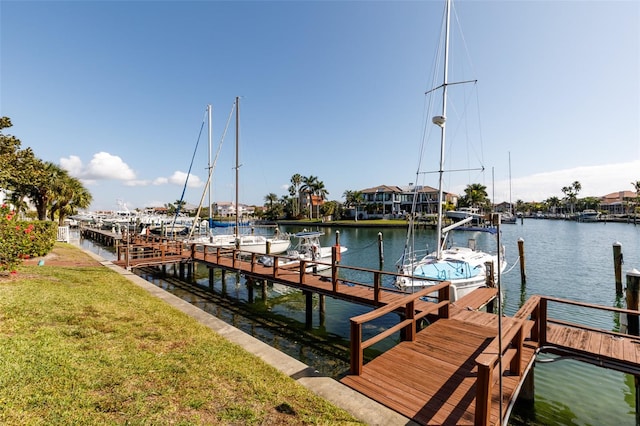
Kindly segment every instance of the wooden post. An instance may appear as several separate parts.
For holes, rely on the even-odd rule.
[[[622,294],[622,268],[623,260],[622,247],[620,242],[614,242],[613,247],[614,274],[615,276],[616,294]]]
[[[319,294],[319,317],[320,325],[324,327],[325,321],[326,306],[325,303],[325,295],[321,294]]]
[[[306,304],[305,302],[306,309],[305,322],[305,326],[308,330],[312,328],[313,319],[312,321],[313,299],[313,293],[305,290],[303,292],[305,296]]]
[[[627,272],[627,278],[626,297],[627,309],[636,311],[639,309],[640,271],[634,269]],[[636,336],[640,335],[639,330],[639,320],[637,315],[627,314],[628,330],[628,334]]]
[[[534,369],[532,368],[527,374],[523,382],[518,398],[524,401],[526,401],[532,404],[535,400],[535,396]]]
[[[379,261],[379,269],[381,270],[383,269],[384,261],[384,260],[383,239],[382,234],[380,231],[378,234],[378,241]]]
[[[212,290],[214,289],[214,269],[211,267],[208,268],[209,285],[209,289]]]
[[[252,304],[254,301],[254,289],[253,280],[251,277],[247,277],[246,283],[247,281],[248,297],[248,303]]]
[[[520,264],[521,284],[526,284],[526,272],[525,263],[524,244],[524,240],[525,239],[521,238],[518,241],[518,245]]]
[[[491,288],[495,287],[494,269],[494,265],[492,261],[487,261],[489,262],[485,262],[486,276],[486,281],[485,283],[487,287],[491,287]]]

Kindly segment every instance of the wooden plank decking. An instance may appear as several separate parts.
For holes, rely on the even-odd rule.
[[[416,335],[416,341],[402,342],[365,365],[362,374],[345,376],[341,382],[417,422],[426,425],[473,425],[475,420],[477,368],[476,359],[491,343],[497,334],[497,316],[490,314],[461,310],[453,318],[439,320]],[[521,378],[505,375],[503,379],[503,408],[512,399]],[[498,391],[494,390],[491,419],[494,424],[499,417]],[[525,349],[522,360],[523,369],[527,369],[532,360],[534,349],[530,347]],[[505,322],[514,321],[505,317]]]

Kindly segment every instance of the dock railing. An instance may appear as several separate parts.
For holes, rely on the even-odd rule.
[[[150,265],[158,263],[164,263],[170,260],[174,260],[178,262],[184,259],[184,247],[181,242],[158,238],[151,238],[145,239],[135,238],[125,244],[121,244],[116,247],[117,262],[124,262],[125,267],[129,268],[134,262],[136,266]]]
[[[523,375],[522,351],[525,344],[530,344],[538,351],[564,355],[572,354],[578,356],[582,361],[606,368],[610,368],[630,374],[640,374],[638,363],[616,358],[625,354],[616,354],[615,349],[611,353],[595,352],[584,343],[589,339],[574,338],[564,342],[547,339],[550,327],[561,327],[583,333],[592,333],[610,336],[612,340],[628,339],[640,345],[640,337],[602,328],[592,325],[550,317],[549,312],[549,304],[564,305],[563,312],[569,305],[581,310],[593,310],[610,312],[622,315],[640,316],[640,312],[622,308],[604,306],[553,297],[535,295],[530,297],[512,318],[505,317],[505,325],[502,331],[502,353],[498,349],[498,336],[494,339],[476,359],[478,370],[478,377],[476,387],[476,400],[475,425],[490,425],[490,421],[493,387],[498,381],[501,374]],[[579,315],[572,318],[592,319],[594,315]],[[500,364],[500,355],[502,355],[502,371],[497,371]],[[602,346],[598,345],[598,350],[602,350]]]
[[[425,288],[415,293],[408,295],[402,299],[369,312],[350,319],[351,328],[350,335],[351,354],[350,373],[356,375],[361,375],[364,362],[364,349],[365,349],[399,331],[403,331],[403,340],[408,341],[415,340],[417,321],[436,312],[439,318],[449,318],[449,296],[450,282],[446,281],[431,287]],[[368,339],[363,341],[363,325],[380,317],[399,310],[403,310],[405,319],[393,326]],[[416,312],[414,305],[419,298],[428,296],[435,292],[438,292],[438,302],[433,304],[430,308]]]
[[[275,279],[295,271],[298,275],[297,283],[303,285],[310,274],[306,271],[313,266],[324,266],[329,273],[325,276],[330,278],[334,292],[338,292],[338,284],[343,283],[370,288],[373,290],[374,301],[380,302],[382,291],[403,294],[407,294],[400,289],[382,286],[384,276],[398,276],[399,274],[392,272],[342,265],[336,261],[338,252],[336,247],[332,246],[332,262],[303,260],[284,254],[275,255],[271,254],[267,255],[253,253],[242,249],[213,247],[209,246],[205,243],[191,243],[188,248],[194,257],[195,253],[202,253],[202,260],[220,264],[223,258],[232,259],[232,267],[240,268],[240,262],[250,262],[249,272],[258,274],[258,267],[263,268],[259,273],[264,274],[264,267],[260,262],[260,258],[268,256],[271,260],[269,276]],[[349,279],[340,276],[340,272],[349,270],[352,276],[354,271],[368,278],[359,280]],[[292,265],[285,264],[291,260],[299,260],[298,264]]]

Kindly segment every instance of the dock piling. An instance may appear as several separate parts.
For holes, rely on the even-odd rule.
[[[526,284],[526,276],[525,261],[524,244],[524,240],[525,239],[521,238],[518,241],[518,247],[520,263],[521,284],[523,285]]]
[[[640,298],[639,296],[640,288],[640,271],[634,269],[627,272],[626,276],[627,280],[626,295],[627,310],[638,311]],[[640,335],[639,330],[639,320],[638,315],[627,314],[628,328],[628,334],[636,336]]]
[[[621,243],[617,241],[613,243],[613,254],[614,268],[616,291],[617,295],[622,293],[622,268],[623,260],[622,247]]]

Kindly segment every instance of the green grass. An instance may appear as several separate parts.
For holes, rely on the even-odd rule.
[[[109,424],[155,425],[172,424],[184,425],[215,424],[259,425],[268,424],[358,424],[351,415],[327,402],[282,373],[136,286],[120,275],[105,267],[60,266],[22,266],[16,278],[0,278],[0,422],[4,425],[80,425]]]

